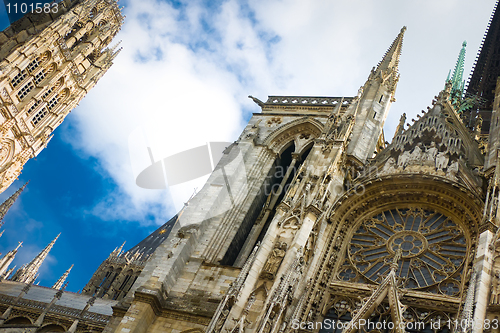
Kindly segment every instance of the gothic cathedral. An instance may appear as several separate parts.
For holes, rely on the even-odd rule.
[[[495,11],[467,89],[462,82],[465,42],[454,71],[428,108],[410,125],[403,114],[390,143],[384,137],[383,127],[394,99],[399,78],[398,68],[406,27],[402,29],[354,97],[269,96],[265,102],[249,95],[256,104],[256,110],[240,137],[228,147],[205,185],[178,214],[129,251],[118,248],[102,263],[80,294],[64,292],[64,282],[71,268],[50,288],[33,285],[38,269],[57,238],[52,241],[33,261],[17,270],[8,269],[17,248],[0,258],[0,332],[212,333],[463,332],[500,332],[500,80],[499,53],[500,11]],[[114,0],[64,0],[66,11],[45,26],[40,34],[28,24],[21,32],[4,31],[0,36],[3,61],[0,94],[2,106],[1,191],[10,185],[28,158],[35,156],[48,142],[51,132],[111,65],[115,48],[106,48],[123,21]],[[2,218],[22,189],[0,206]]]
[[[18,176],[26,162],[40,153],[47,145],[55,128],[59,126],[65,118],[110,67],[117,52],[113,47],[107,47],[120,28],[124,20],[115,1],[86,1],[66,0],[57,4],[50,13],[30,13],[15,22],[0,34],[0,193],[4,191]]]

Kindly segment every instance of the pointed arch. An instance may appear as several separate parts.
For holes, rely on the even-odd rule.
[[[3,140],[0,144],[0,166],[4,166],[13,159],[15,149],[15,145],[13,140],[9,139],[5,139],[7,140]]]
[[[281,154],[285,149],[289,147],[292,142],[295,141],[297,152],[300,154],[307,150],[310,146],[315,138],[319,137],[324,127],[321,122],[311,117],[303,117],[282,125],[269,134],[263,141],[262,144],[267,146],[272,150],[278,154]],[[302,139],[299,138],[303,135]]]

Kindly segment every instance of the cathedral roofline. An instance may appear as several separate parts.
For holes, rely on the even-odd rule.
[[[138,253],[142,255],[149,255],[153,253],[156,249],[159,246],[167,239],[174,225],[178,218],[178,213],[171,218],[171,219],[154,231],[148,236],[133,247],[125,252],[119,257],[121,257]]]

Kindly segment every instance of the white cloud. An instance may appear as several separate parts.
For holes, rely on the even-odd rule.
[[[67,133],[66,138],[85,155],[96,156],[104,174],[110,176],[119,186],[91,211],[103,219],[140,220],[149,214],[155,215],[159,224],[175,212],[167,191],[141,189],[135,185],[134,175],[150,163],[146,146],[152,146],[155,160],[213,141],[234,141],[250,113],[260,111],[246,96],[251,94],[265,101],[267,95],[288,95],[353,96],[366,79],[371,68],[376,65],[403,25],[408,25],[400,68],[402,77],[396,95],[398,102],[394,104],[386,125],[386,137],[391,138],[400,114],[406,111],[411,117],[427,106],[443,86],[448,70],[453,68],[463,39],[469,40],[468,57],[466,67],[467,76],[495,1],[471,2],[466,0],[405,2],[395,0],[317,1],[253,1],[249,3],[231,0],[216,4],[197,1],[186,1],[176,8],[164,1],[150,0],[129,1],[125,5],[126,22],[118,37],[123,40],[123,50],[110,70],[72,115],[76,128]],[[192,191],[190,187],[184,191],[188,197]],[[128,149],[135,146],[131,157]],[[460,24],[470,21],[475,24]]]

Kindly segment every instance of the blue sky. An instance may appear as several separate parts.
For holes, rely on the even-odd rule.
[[[15,263],[19,266],[30,260],[61,231],[60,237],[40,273],[40,285],[51,286],[71,264],[75,265],[69,277],[69,291],[81,290],[94,271],[113,249],[126,240],[126,249],[130,248],[171,217],[204,181],[200,179],[165,190],[146,190],[135,186],[135,176],[151,163],[146,147],[151,147],[155,160],[213,141],[235,141],[252,112],[260,110],[247,96],[252,95],[264,101],[268,95],[354,96],[365,81],[371,68],[377,64],[403,25],[407,26],[400,67],[401,78],[386,126],[386,138],[390,139],[402,113],[407,112],[409,120],[426,107],[443,87],[448,71],[454,67],[463,39],[468,41],[466,71],[467,78],[496,0],[473,2],[466,0],[424,0],[417,3],[396,0],[296,1],[207,1],[121,0],[126,17],[125,24],[115,41],[122,40],[123,49],[110,70],[57,130],[50,144],[36,159],[28,162],[21,176],[0,198],[5,199],[27,180],[32,181],[5,219],[5,232],[0,241],[0,252],[5,253],[20,241],[24,242]],[[5,23],[5,12],[1,9],[0,18]]]

